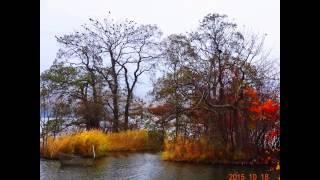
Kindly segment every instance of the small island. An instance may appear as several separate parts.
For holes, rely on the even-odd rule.
[[[254,165],[267,165],[276,171],[280,171],[280,114],[279,73],[273,62],[264,53],[263,44],[265,36],[241,32],[234,21],[230,21],[226,15],[213,13],[207,15],[201,20],[197,29],[186,34],[174,34],[163,37],[159,26],[149,24],[139,24],[131,20],[115,21],[109,16],[102,20],[89,18],[89,22],[71,33],[55,37],[60,46],[56,59],[50,68],[40,74],[40,156],[47,159],[64,161],[72,163],[78,157],[85,159],[87,164],[91,164],[87,159],[98,159],[114,152],[160,152],[162,161],[208,164],[253,166]],[[146,99],[136,93],[145,88],[146,84],[153,87]]]

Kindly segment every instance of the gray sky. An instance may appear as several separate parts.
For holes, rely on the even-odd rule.
[[[127,18],[143,24],[157,24],[164,34],[167,35],[174,33],[184,33],[196,29],[201,19],[209,13],[213,13],[226,14],[240,26],[245,25],[247,29],[253,32],[262,34],[267,33],[267,37],[265,43],[265,47],[272,50],[271,57],[280,60],[280,0],[133,0],[41,0],[40,13],[40,72],[49,68],[56,56],[56,53],[59,47],[54,37],[56,35],[66,34],[80,28],[81,25],[88,22],[88,17],[101,19],[107,15],[108,11],[111,11],[111,17],[115,19],[123,19]]]

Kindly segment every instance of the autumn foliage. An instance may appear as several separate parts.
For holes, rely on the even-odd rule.
[[[280,107],[278,103],[271,99],[267,99],[264,103],[259,100],[257,92],[252,88],[246,88],[245,91],[245,96],[250,100],[248,101],[249,107],[249,111],[254,114],[257,115],[262,115],[271,120],[276,120],[279,118],[278,113]]]
[[[200,104],[195,108],[191,106],[185,109],[184,115],[189,118],[188,122],[194,126],[188,126],[188,131],[193,133],[191,136],[183,136],[179,135],[176,137],[167,138],[164,143],[164,150],[162,156],[164,160],[179,161],[202,162],[235,162],[240,161],[249,162],[255,158],[255,162],[266,163],[273,156],[277,156],[276,154],[266,155],[265,150],[274,152],[279,150],[278,145],[280,134],[279,113],[280,105],[276,100],[269,98],[263,98],[253,87],[247,87],[243,89],[243,96],[236,108],[234,105],[232,109],[222,109],[220,114],[215,111],[210,111],[204,104]],[[159,117],[166,118],[173,107],[167,103],[148,109],[151,113]],[[231,94],[226,93],[227,101],[231,106],[235,104],[235,101]],[[236,138],[242,140],[242,147],[236,142]],[[238,116],[234,116],[234,110],[237,109]],[[183,126],[180,124],[180,133],[182,132]],[[220,129],[214,130],[213,124]],[[220,137],[211,135],[216,135],[221,132]],[[216,147],[215,144],[221,144]]]

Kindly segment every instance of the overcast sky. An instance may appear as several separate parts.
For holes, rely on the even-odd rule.
[[[280,0],[41,0],[40,19],[40,72],[49,68],[56,56],[56,53],[59,47],[54,37],[56,35],[60,35],[69,33],[80,28],[81,25],[88,22],[88,17],[101,19],[107,15],[109,10],[111,13],[111,17],[115,19],[123,19],[127,18],[143,24],[157,24],[164,34],[167,35],[174,33],[184,33],[196,29],[201,19],[209,13],[214,13],[225,14],[236,23],[241,26],[245,25],[251,31],[262,34],[267,33],[265,47],[272,50],[271,57],[280,60]]]

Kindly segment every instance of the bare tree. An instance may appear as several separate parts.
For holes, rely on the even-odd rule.
[[[135,22],[126,20],[118,23],[106,18],[101,21],[90,19],[92,26],[84,25],[86,35],[92,37],[95,41],[95,46],[101,50],[100,59],[95,65],[95,69],[103,76],[111,91],[113,100],[112,105],[109,103],[114,115],[114,131],[118,131],[119,127],[118,127],[120,115],[119,108],[119,99],[121,87],[121,80],[123,77],[125,82],[123,90],[125,91],[126,96],[124,112],[124,130],[128,129],[128,122],[130,106],[133,98],[133,91],[139,78],[143,73],[151,70],[154,66],[154,62],[159,55],[159,51],[157,48],[161,34],[160,30],[154,25],[139,25]]]

